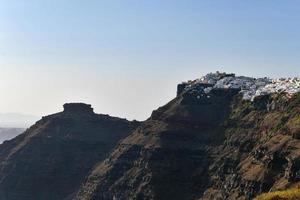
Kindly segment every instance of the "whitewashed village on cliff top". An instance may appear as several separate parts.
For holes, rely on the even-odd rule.
[[[205,94],[209,93],[211,89],[216,88],[225,88],[240,89],[240,92],[245,100],[249,100],[253,101],[255,97],[275,93],[286,93],[289,97],[296,93],[300,92],[300,78],[284,78],[272,79],[267,77],[261,78],[257,78],[242,76],[237,76],[233,74],[222,73],[218,71],[215,73],[210,73],[200,78],[193,81],[184,82],[185,86],[185,90],[197,88],[197,85],[206,84],[210,86],[204,88],[203,90]]]

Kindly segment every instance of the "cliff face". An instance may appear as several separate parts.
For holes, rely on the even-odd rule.
[[[208,93],[203,93],[201,88],[178,92],[178,96],[166,105],[153,112],[152,116],[146,121],[132,134],[123,140],[114,150],[105,161],[98,164],[90,174],[86,182],[81,188],[75,199],[80,200],[117,199],[165,199],[221,199],[250,199],[262,192],[296,186],[300,179],[300,141],[300,95],[295,95],[291,98],[287,98],[284,94],[267,95],[258,97],[252,102],[241,98],[236,89],[213,89]]]
[[[273,191],[293,187],[298,187],[300,183],[300,142],[299,138],[300,130],[300,95],[298,94],[289,99],[283,94],[275,94],[271,96],[264,96],[257,98],[254,102],[244,101],[237,99],[232,103],[232,107],[231,114],[225,125],[226,129],[225,134],[225,139],[221,147],[217,152],[218,155],[210,166],[209,173],[211,178],[210,185],[204,194],[201,199],[250,199],[263,192]]]
[[[139,123],[130,122],[126,120],[103,115],[95,114],[90,105],[80,104],[66,104],[64,112],[44,117],[24,133],[12,140],[4,142],[0,147],[0,200],[48,200],[71,199],[76,192],[88,173],[96,163],[102,161],[117,143],[120,139],[125,137],[137,127]]]
[[[0,200],[66,200],[70,199],[83,200],[125,200],[130,199],[153,200],[249,200],[261,193],[274,190],[297,187],[300,185],[300,93],[267,93],[267,95],[254,95],[253,102],[244,97],[245,93],[240,92],[239,84],[232,84],[235,80],[231,74],[228,87],[212,85],[219,82],[217,77],[215,81],[204,83],[199,81],[184,83],[178,86],[178,96],[164,106],[154,111],[149,119],[141,123],[133,122],[94,113],[90,105],[82,104],[64,104],[64,112],[45,117],[24,133],[12,140],[0,145]]]
[[[223,125],[224,121],[229,118],[231,109],[230,104],[238,91],[233,89],[215,89],[210,92],[209,98],[203,96],[199,93],[192,91],[185,92],[177,97],[166,105],[153,112],[152,116],[145,122],[132,134],[122,141],[109,157],[95,168],[89,177],[88,181],[79,192],[77,199],[133,199],[195,199],[200,198],[211,182],[211,178],[209,175],[209,167],[217,156],[216,151],[223,143],[225,139],[225,128]]]

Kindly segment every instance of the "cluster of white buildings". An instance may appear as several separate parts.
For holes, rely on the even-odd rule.
[[[273,79],[265,77],[266,78],[256,78],[241,76],[235,76],[235,74],[231,74],[221,73],[217,71],[216,73],[210,73],[196,80],[187,82],[188,86],[187,89],[197,85],[198,84],[210,84],[211,86],[204,89],[204,93],[209,93],[211,89],[216,88],[229,88],[240,89],[240,93],[243,95],[243,99],[249,100],[253,100],[255,97],[268,94],[275,93],[279,93],[283,92],[290,96],[300,91],[300,78],[287,78]]]

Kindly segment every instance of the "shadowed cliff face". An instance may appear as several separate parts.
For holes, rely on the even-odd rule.
[[[253,102],[242,100],[237,90],[215,89],[205,96],[190,90],[181,93],[173,100],[166,105],[153,112],[152,116],[146,121],[132,134],[123,140],[114,150],[107,159],[96,166],[89,176],[86,182],[81,188],[75,199],[79,200],[120,199],[174,199],[214,199],[218,200],[229,199],[251,199],[262,192],[296,186],[300,179],[300,149],[299,137],[300,123],[300,95],[296,95],[290,99],[281,94],[259,97]]]
[[[138,123],[130,122],[124,119],[115,118],[107,115],[99,115],[94,113],[90,105],[80,104],[66,104],[64,112],[44,117],[24,133],[12,140],[6,142],[0,146],[0,200],[48,200],[71,199],[76,192],[91,168],[98,162],[104,159],[111,149],[117,144],[120,139],[125,137],[138,126]]]
[[[166,105],[153,112],[152,116],[145,122],[132,134],[122,141],[108,158],[94,169],[85,185],[81,189],[77,197],[79,200],[100,199],[195,199],[201,196],[210,183],[209,168],[216,156],[213,152],[223,144],[225,136],[225,128],[223,124],[230,114],[230,106],[233,98],[238,92],[238,90],[231,90],[217,89],[210,92],[209,97],[191,92],[184,92]]]

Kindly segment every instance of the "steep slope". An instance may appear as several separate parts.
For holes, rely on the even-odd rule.
[[[0,147],[0,200],[54,200],[71,199],[88,173],[95,164],[105,158],[105,157],[118,142],[120,139],[125,137],[137,127],[139,123],[125,120],[104,115],[95,114],[89,105],[78,103],[73,104],[65,104],[63,112],[44,117],[24,133],[18,136],[14,140],[4,142]]]
[[[210,182],[210,178],[208,173],[209,167],[216,156],[213,152],[224,142],[225,132],[222,124],[228,117],[230,113],[230,103],[239,90],[231,89],[215,89],[210,92],[209,98],[193,91],[188,91],[177,97],[165,106],[153,112],[152,117],[145,122],[131,135],[122,141],[110,156],[110,157],[96,167],[91,174],[87,182],[78,194],[77,199],[83,200],[110,199],[193,199],[200,198]]]
[[[180,200],[189,199],[214,199],[219,200],[230,199],[234,200],[243,199],[251,199],[262,192],[298,186],[300,177],[300,95],[296,94],[291,98],[285,94],[270,94],[256,97],[254,101],[243,100],[238,89],[214,88],[207,93],[203,93],[203,88],[209,87],[209,84],[201,84],[202,89],[193,89],[183,90],[179,84],[178,96],[168,104],[153,112],[152,116],[133,133],[120,143],[106,160],[96,166],[85,183],[81,188],[75,199],[79,200],[138,199]]]

